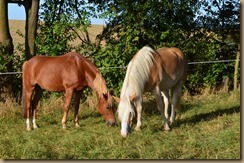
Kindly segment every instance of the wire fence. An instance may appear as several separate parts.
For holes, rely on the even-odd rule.
[[[232,62],[241,61],[239,60],[217,60],[215,61],[208,61],[192,62],[188,62],[189,65],[196,64],[205,64],[220,63]],[[104,67],[98,68],[99,70],[106,69],[125,69],[128,67],[126,66],[121,66],[117,67]],[[9,75],[22,74],[22,72],[0,72],[0,75]]]

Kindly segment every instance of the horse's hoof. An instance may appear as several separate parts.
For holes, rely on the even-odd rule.
[[[75,124],[75,127],[78,128],[81,126],[79,124]]]
[[[139,127],[135,127],[135,129],[133,130],[137,131],[141,131],[141,128]]]
[[[170,127],[168,125],[164,125],[164,130],[166,131],[170,131]]]
[[[174,122],[170,122],[170,126],[174,127],[178,125],[175,121]]]
[[[27,127],[27,131],[31,131],[32,129],[29,127]]]
[[[38,129],[38,126],[34,125],[36,126],[33,126],[33,129]]]

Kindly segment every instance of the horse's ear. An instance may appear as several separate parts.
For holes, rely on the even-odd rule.
[[[108,98],[108,94],[107,93],[103,93],[103,96],[106,101]]]
[[[133,94],[133,95],[129,97],[131,102],[133,102],[134,98],[135,100],[136,94]]]
[[[120,98],[115,96],[112,96],[115,100],[118,104],[120,102]]]

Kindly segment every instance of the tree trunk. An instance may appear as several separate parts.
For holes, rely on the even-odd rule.
[[[25,48],[26,58],[27,60],[36,55],[36,50],[35,41],[37,30],[38,15],[39,5],[39,0],[26,0],[25,3],[26,17],[26,21],[25,42]]]
[[[13,60],[11,59],[13,54],[13,50],[14,48],[11,35],[10,34],[8,20],[8,4],[7,0],[0,0],[0,51],[1,71],[3,71],[3,69],[8,72],[12,72],[13,70]],[[4,75],[0,76],[0,91],[4,91],[8,96],[12,96],[13,76],[11,75],[7,75],[3,76]],[[5,63],[6,67],[2,67]]]
[[[237,88],[238,78],[238,71],[240,56],[240,44],[238,44],[238,48],[237,52],[235,65],[234,78],[234,90],[238,89]]]

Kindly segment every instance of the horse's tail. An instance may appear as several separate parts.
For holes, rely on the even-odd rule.
[[[26,92],[24,88],[22,88],[22,113],[24,118],[28,117],[27,116],[26,107]]]
[[[26,92],[24,86],[24,66],[26,62],[25,61],[22,67],[22,114],[25,119],[27,117],[27,113],[26,108],[27,108],[26,101]]]

